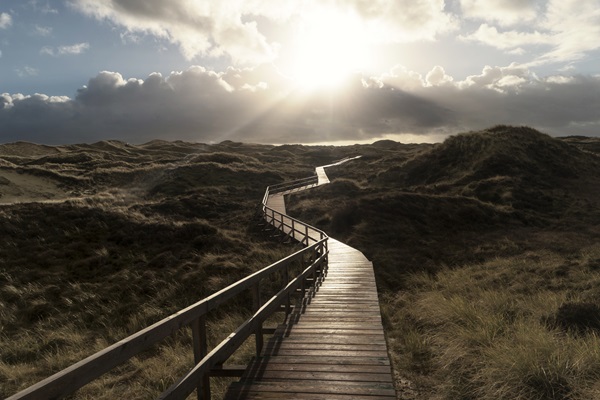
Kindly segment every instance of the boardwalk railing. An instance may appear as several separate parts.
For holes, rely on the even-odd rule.
[[[277,311],[285,311],[287,316],[291,311],[291,295],[299,291],[302,298],[324,279],[327,266],[327,235],[320,231],[288,216],[284,216],[267,205],[270,193],[280,193],[316,184],[316,176],[296,181],[267,188],[262,204],[263,216],[265,220],[289,236],[304,244],[306,247],[240,280],[212,295],[102,350],[32,386],[8,398],[7,400],[36,399],[58,399],[66,396],[161,341],[187,327],[191,327],[195,365],[187,374],[161,394],[159,399],[184,399],[196,389],[199,399],[210,399],[210,377],[228,375],[224,363],[251,335],[255,336],[257,356],[263,349],[263,322]],[[253,295],[253,315],[243,323],[231,334],[209,352],[206,331],[206,314],[248,289]],[[261,304],[261,282],[267,280],[272,284],[277,277],[281,277],[277,293]],[[301,272],[290,281],[290,271],[295,263],[301,263]]]
[[[268,206],[268,200],[269,196],[286,194],[312,187],[318,185],[318,179],[316,175],[312,177],[306,178],[267,187],[262,205],[262,214],[267,223],[280,231],[286,236],[299,242],[306,246],[325,239],[325,246],[327,246],[326,240],[328,237],[326,233],[305,223],[280,212]]]
[[[269,194],[274,194],[289,191],[296,189],[304,188],[309,187],[316,186],[318,182],[318,178],[315,174],[314,176],[286,182],[280,184],[272,185],[268,187],[266,192]]]

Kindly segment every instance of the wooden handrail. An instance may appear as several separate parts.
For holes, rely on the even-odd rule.
[[[262,323],[285,303],[286,314],[290,311],[289,296],[299,287],[304,287],[303,283],[309,275],[315,276],[317,270],[319,278],[312,282],[313,286],[324,278],[327,265],[327,234],[300,221],[276,211],[266,205],[272,189],[267,187],[262,204],[263,218],[268,222],[294,239],[304,244],[306,247],[234,283],[214,294],[110,346],[8,398],[7,400],[38,399],[58,399],[66,396],[188,325],[192,327],[192,332],[196,365],[187,375],[161,395],[161,399],[183,399],[197,388],[199,398],[210,398],[209,378],[211,369],[221,366],[250,335],[255,334],[258,354],[262,349]],[[259,295],[260,281],[282,271],[286,282],[283,288],[263,305],[259,302],[255,303],[254,315],[207,354],[206,333],[206,314],[246,290],[252,289]],[[311,185],[317,176],[277,185],[273,191],[280,192]],[[302,262],[307,255],[312,262],[297,276],[287,283],[290,264],[298,260]],[[317,233],[318,237],[309,236],[313,232]]]
[[[326,255],[323,254],[285,287],[281,290],[259,309],[251,318],[247,320],[233,333],[216,347],[205,357],[183,378],[162,394],[158,399],[184,399],[195,390],[200,379],[214,367],[226,361],[233,353],[253,332],[263,322],[278,309],[284,302],[287,296],[301,286],[302,281],[315,272],[317,268],[321,266],[326,259]]]
[[[273,194],[280,193],[299,188],[314,186],[318,183],[318,175],[313,176],[299,179],[291,181],[287,181],[282,183],[269,186],[266,190],[262,202],[263,205],[267,205],[268,197]]]
[[[274,194],[294,189],[308,186],[312,186],[316,185],[318,181],[318,177],[315,175],[310,177],[286,182],[279,184],[269,186],[267,190],[269,194]]]

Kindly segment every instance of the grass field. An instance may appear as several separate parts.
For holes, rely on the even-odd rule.
[[[600,397],[598,334],[600,330],[600,241],[600,165],[597,140],[577,137],[554,139],[528,128],[498,126],[484,131],[456,135],[437,145],[402,144],[388,141],[346,147],[286,145],[277,147],[226,142],[216,145],[155,141],[138,146],[112,141],[90,144],[52,147],[23,143],[0,145],[0,204],[0,252],[0,397],[11,394],[294,251],[290,246],[271,241],[256,228],[255,212],[266,185],[311,175],[315,167],[349,156],[362,155],[360,159],[328,169],[332,184],[288,197],[288,212],[363,251],[374,263],[390,353],[400,399],[587,399]],[[152,398],[192,365],[190,336],[182,333],[79,391],[75,398]],[[210,317],[209,331],[213,344],[225,336],[245,318],[247,301],[243,296]],[[243,363],[251,352],[250,345],[236,356]],[[215,383],[217,398],[227,382]]]

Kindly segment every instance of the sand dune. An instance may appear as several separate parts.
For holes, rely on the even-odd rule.
[[[0,169],[0,204],[7,204],[29,202],[48,200],[56,200],[65,198],[70,195],[58,186],[58,182],[54,181],[49,178],[36,176],[11,170],[4,170]]]

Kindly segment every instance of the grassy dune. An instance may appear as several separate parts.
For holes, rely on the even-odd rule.
[[[294,251],[292,247],[272,242],[256,227],[254,216],[265,186],[312,174],[315,166],[358,154],[363,158],[328,169],[332,184],[288,197],[288,212],[357,247],[374,261],[387,337],[401,399],[586,399],[600,397],[600,290],[599,140],[577,137],[555,139],[528,128],[499,126],[483,131],[456,135],[437,145],[388,142],[343,147],[286,145],[277,147],[227,142],[211,145],[155,141],[137,147],[113,140],[93,144],[50,147],[24,143],[0,145],[0,204],[11,195],[26,203],[0,206],[0,267],[0,396],[9,395]],[[153,398],[192,364],[190,335],[180,334],[79,391],[75,398]],[[210,317],[209,332],[213,344],[234,329],[248,313],[244,296]],[[251,354],[251,343],[235,357],[243,363]],[[225,380],[215,384],[217,394],[228,384]]]
[[[274,243],[257,228],[255,212],[266,185],[313,173],[311,155],[287,160],[277,157],[278,149],[271,146],[257,146],[229,143],[212,146],[155,141],[139,147],[113,141],[86,145],[51,147],[20,143],[0,146],[0,159],[6,161],[0,169],[0,202],[9,195],[21,202],[0,207],[0,363],[0,397],[4,398],[224,287],[294,251],[293,246]],[[193,365],[189,332],[173,338],[78,392],[76,398],[153,398]],[[210,341],[215,344],[234,330],[248,314],[251,300],[247,293],[208,317]],[[239,362],[247,361],[251,345],[235,358]],[[216,383],[216,395],[227,383]],[[28,177],[43,179],[44,185],[39,185]]]
[[[443,143],[404,154],[382,152],[330,170],[332,185],[290,197],[289,213],[312,222],[365,252],[374,262],[387,334],[400,397],[406,399],[587,399],[600,397],[599,341],[600,327],[600,299],[598,290],[600,221],[600,159],[597,152],[597,140],[586,138],[555,139],[528,128],[498,126],[488,130],[453,136]]]

